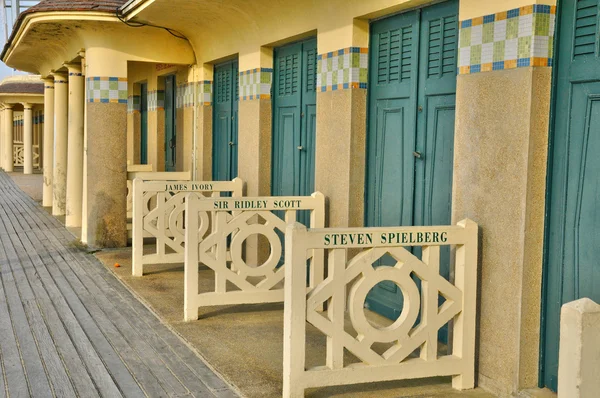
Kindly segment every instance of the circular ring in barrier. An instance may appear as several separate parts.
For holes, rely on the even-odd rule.
[[[349,299],[349,308],[350,316],[353,326],[359,335],[365,336],[372,341],[385,343],[407,339],[408,335],[418,316],[420,307],[420,296],[419,291],[414,281],[410,276],[410,270],[383,266],[375,269],[371,268],[372,271],[363,272],[363,276],[352,286]],[[364,304],[370,290],[382,281],[390,281],[396,284],[401,290],[404,299],[402,312],[397,320],[387,327],[379,328],[373,327],[366,318]]]
[[[274,229],[265,225],[253,224],[247,228],[243,228],[233,235],[230,248],[232,263],[235,267],[243,273],[249,276],[264,276],[273,271],[278,264],[282,254],[282,249],[281,242]],[[255,267],[248,266],[243,258],[242,251],[242,244],[249,236],[254,234],[266,236],[271,248],[269,258],[262,265]]]

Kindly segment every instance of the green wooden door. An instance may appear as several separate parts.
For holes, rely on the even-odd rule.
[[[315,159],[316,101],[316,66],[317,56],[316,39],[311,39],[275,49],[274,60],[273,117],[272,195],[310,195],[314,190]],[[305,224],[308,220],[304,214],[298,218]]]
[[[365,196],[365,225],[372,226],[446,225],[451,222],[451,189],[452,179],[458,21],[458,0],[443,3],[405,13],[376,22],[371,25],[368,134],[367,141],[367,172]],[[368,296],[366,306],[391,319],[397,319],[402,310],[402,292],[393,282],[383,282],[375,287]],[[444,251],[442,255],[440,270],[447,278],[449,271],[449,251]],[[391,258],[383,257],[376,266],[395,264]]]
[[[176,79],[174,75],[165,76],[165,103],[164,107],[165,111],[165,171],[175,171],[176,165]]]
[[[549,195],[547,214],[545,295],[543,353],[543,384],[556,392],[557,386],[560,310],[562,304],[584,297],[600,302],[600,155],[600,59],[599,55],[600,17],[600,0],[565,0],[560,3],[560,27],[558,47],[558,60],[554,98],[554,123],[551,137]]]
[[[147,89],[147,83],[142,83],[140,87],[140,124],[141,122],[140,131],[140,164],[147,164],[148,160],[147,158],[148,152],[148,112]]]
[[[238,102],[239,92],[238,87],[239,83],[238,66],[238,60],[223,63],[215,66],[214,71],[213,127],[213,180],[221,181],[226,180],[231,180],[237,176],[238,149]]]

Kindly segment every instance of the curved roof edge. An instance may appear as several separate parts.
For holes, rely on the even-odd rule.
[[[129,1],[126,0],[42,0],[40,3],[20,13],[9,37],[0,54],[0,59],[4,60],[7,52],[20,29],[26,17],[32,14],[39,13],[58,12],[90,12],[115,13]]]

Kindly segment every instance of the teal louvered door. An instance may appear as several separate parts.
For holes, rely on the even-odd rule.
[[[147,83],[142,83],[140,86],[140,164],[148,164],[148,106],[147,87]]]
[[[560,311],[562,304],[585,297],[600,303],[600,158],[600,38],[600,0],[565,0],[560,2],[560,24],[554,105],[554,123],[551,135],[549,193],[546,227],[546,247],[544,288],[545,298],[543,334],[543,361],[542,384],[555,391],[557,387]]]
[[[176,80],[175,75],[170,75],[165,77],[165,102],[164,106],[165,112],[165,171],[175,171],[176,167]]]
[[[458,1],[449,1],[374,22],[371,27],[368,130],[367,135],[367,173],[365,195],[365,225],[371,226],[448,225],[451,221],[451,199],[457,54],[458,34]],[[397,319],[402,310],[403,301],[401,291],[394,283],[385,281],[379,284],[368,294],[366,306],[391,319]],[[446,277],[449,272],[449,252],[442,252],[441,271]],[[394,265],[395,261],[384,256],[376,266]]]
[[[239,87],[238,60],[233,60],[215,66],[214,70],[213,111],[213,180],[219,181],[230,180],[237,177],[238,149],[238,111]]]
[[[275,49],[274,61],[273,108],[273,145],[272,172],[272,193],[277,196],[286,195],[309,195],[314,191],[315,157],[316,106],[316,68],[317,56],[316,39],[310,39]],[[301,214],[298,219],[307,225],[308,219],[307,214]]]

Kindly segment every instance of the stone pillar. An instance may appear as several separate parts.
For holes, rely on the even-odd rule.
[[[23,103],[24,110],[23,119],[24,117],[23,138],[23,151],[24,155],[23,174],[33,174],[33,118],[32,105],[28,103]]]
[[[84,114],[84,136],[83,147],[83,177],[82,210],[81,235],[81,243],[87,244],[88,235],[87,234],[87,111],[86,107],[87,99],[87,91],[84,86],[83,110]],[[82,51],[78,54],[82,57],[81,62],[82,73],[84,77],[84,85],[85,83],[86,67],[85,52]]]
[[[260,95],[250,96],[251,88],[240,79],[238,121],[238,175],[246,184],[246,196],[271,196],[271,164],[272,142],[272,102],[270,93],[273,73],[273,56],[272,51],[264,49],[264,51],[240,55],[239,64],[239,71],[247,76],[251,74],[261,74],[243,81],[250,82],[256,79],[262,82]],[[254,265],[262,264],[269,253],[259,253],[259,243],[257,235],[249,237],[246,241],[246,258],[248,263]]]
[[[54,77],[50,77],[44,80],[44,116],[43,147],[43,200],[42,205],[45,207],[51,207],[53,202],[53,172],[54,150]]]
[[[124,247],[127,243],[126,209],[127,181],[126,165],[127,143],[127,61],[122,54],[102,48],[86,49],[86,69],[88,86],[86,107],[87,111],[87,209],[87,244],[93,247]]]
[[[5,115],[4,120],[5,124],[4,139],[4,170],[7,172],[11,172],[14,170],[13,151],[13,136],[14,132],[13,117],[13,113],[12,104],[6,104],[4,113]]]
[[[4,170],[4,163],[5,165],[4,158],[5,154],[4,153],[4,136],[5,124],[4,119],[5,115],[4,108],[4,104],[0,105],[0,169]]]
[[[315,189],[323,193],[328,201],[326,224],[331,227],[347,227],[362,226],[364,222],[364,189],[365,185],[367,82],[369,26],[365,20],[348,21],[346,30],[325,31],[318,34],[318,53],[322,55],[318,60],[317,71],[348,74],[350,81],[340,89],[336,81],[333,86],[322,80],[323,73],[317,73],[317,114],[316,118]],[[326,62],[329,51],[337,54],[342,51],[344,62],[338,64],[337,70],[327,70],[334,65]],[[354,65],[358,65],[360,73],[353,73]],[[357,47],[359,51],[349,51]]]
[[[460,0],[460,48],[458,60],[459,74],[457,78],[452,211],[453,223],[465,218],[473,219],[480,227],[480,272],[481,278],[478,335],[478,384],[500,396],[514,396],[522,389],[534,388],[538,386],[545,199],[549,121],[552,53],[545,47],[548,58],[538,58],[538,54],[544,53],[544,43],[553,41],[554,9],[543,13],[535,11],[511,21],[520,26],[518,42],[528,42],[531,46],[517,46],[516,41],[505,40],[502,35],[490,36],[488,32],[502,32],[507,10],[521,7],[533,8],[530,0],[487,2],[476,0]],[[489,16],[491,22],[482,27],[483,16]]]
[[[83,162],[83,143],[84,137],[83,133],[84,113],[84,82],[80,64],[68,64],[67,66],[69,75],[68,79],[69,83],[68,106],[68,150],[67,173],[66,198],[66,218],[65,225],[68,227],[80,227],[82,216],[82,206]]]
[[[558,398],[583,398],[597,396],[600,389],[600,379],[597,374],[600,369],[600,306],[587,297],[563,305],[561,310],[559,364],[558,379]]]
[[[54,74],[55,87],[54,132],[54,162],[53,185],[53,209],[52,214],[56,216],[61,216],[66,214],[66,193],[67,171],[68,113],[68,82],[66,76],[59,74]]]
[[[213,116],[212,99],[213,73],[213,65],[206,64],[199,71],[196,93],[197,94],[196,127],[195,136],[196,134],[195,159],[195,179],[207,181],[212,179],[212,143],[213,129],[212,120]]]

